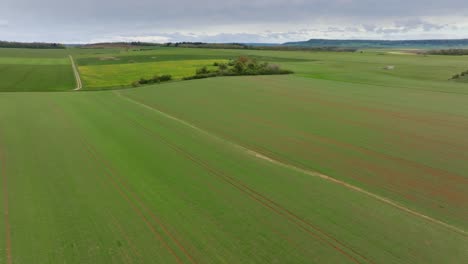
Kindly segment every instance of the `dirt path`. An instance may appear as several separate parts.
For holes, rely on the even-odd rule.
[[[4,153],[0,145],[0,174],[2,174],[3,182],[3,186],[4,214],[5,230],[6,250],[5,248],[6,254],[6,264],[12,264],[11,243],[11,234],[9,218],[9,202],[8,185],[8,181],[6,173],[5,162],[4,157]]]
[[[74,60],[72,56],[70,55],[69,54],[70,61],[71,59],[72,66],[76,81],[76,88],[73,90],[77,91],[82,89],[82,84],[80,76]]]
[[[191,128],[201,133],[209,136],[232,146],[243,151],[247,154],[260,159],[264,160],[282,167],[306,174],[314,177],[318,177],[323,179],[340,185],[357,192],[364,194],[381,202],[385,203],[410,214],[421,218],[444,227],[450,230],[465,236],[468,236],[468,232],[455,226],[449,224],[413,210],[402,205],[392,200],[370,192],[361,188],[318,172],[300,168],[291,164],[281,162],[272,158],[233,142],[227,140],[200,128],[188,122],[171,115],[127,96],[122,95],[120,92],[116,91],[115,94],[120,97],[128,101],[155,112],[167,118],[171,119]]]

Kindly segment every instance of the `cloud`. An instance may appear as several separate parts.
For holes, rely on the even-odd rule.
[[[132,42],[136,41],[145,42],[162,43],[166,43],[171,41],[171,38],[167,36],[149,35],[145,36],[111,36],[92,39],[89,41],[94,43],[101,42]]]
[[[7,27],[9,24],[10,23],[6,20],[1,20],[0,18],[0,27]]]
[[[378,38],[397,35],[406,38],[437,34],[454,37],[467,37],[466,25],[468,21],[468,6],[465,0],[403,0],[379,0],[377,5],[375,0],[232,0],[228,1],[210,0],[180,0],[176,1],[146,0],[127,1],[123,0],[82,0],[78,1],[64,0],[2,0],[0,17],[9,23],[8,30],[2,29],[2,38],[31,39],[46,41],[84,42],[96,39],[116,39],[129,38],[165,40],[159,37],[165,37],[176,41],[199,39],[218,41],[227,40],[231,41],[235,37],[239,38],[236,42],[252,42],[264,40],[281,41],[286,38],[293,40],[299,37],[354,37]]]
[[[417,18],[410,18],[412,19],[403,20],[399,20],[395,21],[395,27],[407,32],[408,31],[418,29],[423,29],[424,31],[437,30],[443,29],[443,28],[447,26],[448,25],[440,25],[424,21],[424,20]]]

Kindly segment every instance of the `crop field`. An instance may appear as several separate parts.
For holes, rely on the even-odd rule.
[[[74,76],[70,64],[70,60],[66,55],[60,56],[51,52],[42,52],[22,54],[21,50],[5,51],[0,49],[0,75],[2,80],[0,82],[0,91],[51,91],[68,90],[72,89],[75,84]]]
[[[132,82],[139,80],[141,78],[152,78],[155,74],[159,75],[170,74],[175,79],[179,79],[193,75],[197,69],[206,66],[212,66],[215,62],[222,61],[224,60],[180,60],[178,61],[168,61],[139,63],[99,65],[87,66],[80,66],[79,68],[80,74],[85,86],[90,89],[97,88],[113,88],[121,86],[126,87],[131,86]]]
[[[133,82],[143,78],[150,78],[155,75],[171,74],[175,80],[194,75],[197,69],[205,66],[212,70],[214,62],[225,62],[240,55],[244,55],[243,51],[228,50],[186,49],[162,48],[158,48],[151,50],[142,50],[120,51],[110,50],[106,53],[101,51],[98,55],[90,52],[83,54],[78,53],[77,62],[81,76],[83,80],[85,89],[92,90],[107,88],[124,87],[130,87]],[[287,58],[275,56],[263,56],[262,53],[248,55],[263,61],[272,62],[295,62],[310,61],[299,58]]]
[[[26,92],[0,92],[0,209],[0,264],[47,263],[427,263],[463,264],[468,257],[468,89],[467,83],[448,80],[452,75],[468,69],[466,56],[423,56],[390,53],[383,50],[360,53],[306,52],[156,48],[152,50],[134,51],[102,49],[51,51],[14,56],[21,50],[0,51],[0,65],[11,65],[9,61],[42,67],[53,65],[67,66],[71,76],[69,92]],[[248,55],[293,70],[295,74],[280,76],[219,77],[200,80],[178,81],[129,89],[91,90],[124,86],[142,74],[171,74],[179,78],[199,67],[240,55]],[[86,91],[73,91],[74,78],[68,55],[74,55]],[[8,80],[0,70],[0,87]]]

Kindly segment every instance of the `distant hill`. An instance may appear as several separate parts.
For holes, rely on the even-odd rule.
[[[75,45],[72,46],[83,48],[128,48],[145,47],[149,47],[160,46],[161,44],[145,42],[102,42],[100,43],[81,44]]]
[[[297,42],[287,42],[282,45],[288,46],[311,47],[338,47],[361,48],[426,48],[430,49],[449,48],[468,48],[468,39],[458,39],[436,40],[343,40],[321,39],[310,39],[312,40]]]

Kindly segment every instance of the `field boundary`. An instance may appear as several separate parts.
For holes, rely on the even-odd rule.
[[[468,232],[462,229],[413,210],[402,205],[390,199],[373,193],[351,184],[337,179],[319,172],[301,168],[291,164],[282,162],[273,158],[243,146],[234,142],[230,141],[196,126],[186,121],[148,105],[124,95],[117,91],[113,91],[116,95],[128,101],[155,112],[167,118],[171,119],[191,128],[203,134],[204,134],[228,144],[235,148],[239,149],[251,156],[280,166],[286,168],[314,177],[318,177],[325,180],[345,187],[349,189],[363,194],[372,198],[410,214],[439,225],[464,236],[468,236]]]
[[[74,91],[77,91],[82,89],[82,83],[79,72],[76,65],[74,60],[72,56],[73,55],[69,55],[69,59],[70,58],[73,70],[76,82],[76,89],[75,87]]]

